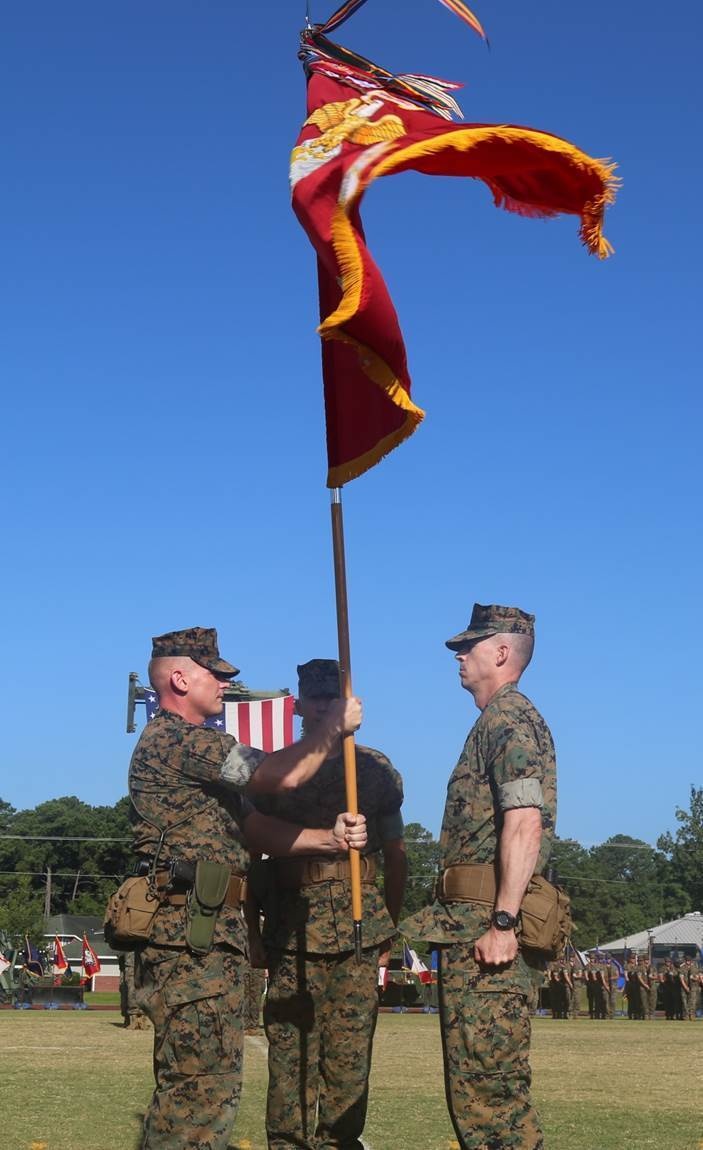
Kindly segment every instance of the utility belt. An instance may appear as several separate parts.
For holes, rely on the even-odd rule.
[[[104,923],[104,936],[109,945],[118,950],[132,950],[147,944],[152,937],[159,911],[165,905],[185,908],[184,941],[192,952],[199,955],[207,954],[213,945],[218,915],[224,906],[239,910],[246,891],[245,876],[231,870],[227,865],[204,860],[189,864],[181,860],[171,860],[167,867],[160,859],[141,859],[136,868],[137,873],[126,880],[107,902]]]
[[[539,952],[546,958],[556,958],[561,954],[571,933],[572,923],[569,898],[563,890],[540,875],[534,875],[529,883],[520,907],[519,937],[521,946]],[[440,903],[469,902],[494,908],[497,888],[494,864],[456,864],[445,868],[437,883],[436,897]]]
[[[196,872],[196,863],[180,859],[159,860],[159,869],[154,873],[154,878],[159,900],[173,906],[184,906],[195,884]],[[244,903],[246,896],[246,876],[238,872],[231,872],[223,901],[221,905],[237,909]],[[139,877],[145,877],[151,874],[152,859],[142,857],[135,866],[134,874]]]
[[[309,856],[273,860],[276,885],[282,889],[295,890],[310,885],[331,881],[350,881],[350,864],[348,859],[339,859],[331,860]],[[361,884],[373,885],[377,872],[377,863],[374,855],[361,856]]]

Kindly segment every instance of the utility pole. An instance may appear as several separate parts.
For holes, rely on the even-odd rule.
[[[51,880],[52,874],[50,865],[47,865],[44,910],[44,914],[45,918],[49,918],[51,914]]]

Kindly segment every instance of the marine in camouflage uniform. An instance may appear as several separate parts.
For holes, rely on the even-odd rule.
[[[618,971],[612,959],[608,957],[605,961],[605,969],[604,976],[606,988],[606,1017],[611,1020],[615,1017]]]
[[[468,629],[447,642],[459,661],[461,685],[472,693],[481,714],[469,735],[449,783],[440,843],[443,873],[437,902],[401,924],[403,932],[441,947],[440,1008],[448,1108],[462,1150],[542,1150],[544,1137],[530,1097],[530,1024],[528,1004],[534,979],[542,974],[531,968],[519,946],[519,906],[531,875],[544,872],[553,836],[556,810],[556,769],[552,735],[534,706],[516,687],[532,653],[534,617],[517,608],[475,605]],[[453,899],[449,891],[456,882],[470,890],[477,863],[497,872],[492,906],[468,897]]]
[[[678,989],[676,972],[672,958],[667,958],[660,973],[660,980],[662,984],[662,996],[665,1015],[667,1020],[674,1020],[676,1008],[677,1005],[676,1000],[679,993]]]
[[[633,956],[627,960],[625,974],[625,993],[627,1000],[627,1015],[628,1019],[640,1020],[644,1018],[643,996],[644,992],[640,976],[640,970],[637,957]]]
[[[679,972],[679,978],[681,990],[682,1019],[690,1021],[694,1021],[696,1017],[698,990],[698,966],[688,957],[683,960]]]
[[[644,1012],[646,1020],[653,1020],[656,1012],[659,987],[660,983],[659,975],[655,964],[648,956],[644,962],[642,971],[647,987],[643,997]]]
[[[608,996],[607,965],[602,956],[599,955],[594,967],[595,982],[594,989],[594,1015],[596,1019],[605,1019],[608,1014]]]
[[[249,862],[244,830],[259,850],[291,851],[317,849],[323,854],[335,854],[347,844],[364,845],[367,836],[355,818],[340,819],[334,830],[306,831],[265,818],[254,810],[243,793],[247,785],[267,789],[304,780],[320,765],[340,729],[355,729],[360,717],[358,702],[332,716],[316,742],[307,740],[271,755],[240,745],[229,735],[199,724],[221,712],[223,686],[238,670],[220,658],[214,630],[196,628],[155,637],[149,673],[162,707],[141,734],[130,765],[129,788],[136,855],[151,862],[161,902],[149,942],[135,953],[135,984],[138,1002],[154,1026],[154,1069],[156,1088],[145,1117],[142,1150],[226,1150],[241,1090],[243,984],[248,940],[241,912],[242,879]],[[172,882],[171,862],[192,868],[200,861],[220,864],[230,871],[229,888],[216,919],[211,949],[197,954],[186,944],[187,883]]]
[[[147,1029],[149,1024],[137,1002],[134,981],[134,965],[135,957],[132,952],[120,954],[118,958],[118,964],[120,975],[119,985],[120,999],[120,1006],[125,1028],[137,1030]]]
[[[401,905],[406,872],[401,807],[403,796],[401,777],[379,750],[356,746],[358,809],[367,817],[368,843],[362,862],[363,953],[361,966],[355,960],[348,860],[330,865],[316,858],[269,860],[265,904],[264,943],[268,960],[269,982],[263,1018],[269,1043],[269,1079],[266,1120],[269,1150],[294,1147],[309,1150],[355,1150],[362,1147],[361,1137],[366,1117],[372,1041],[377,1017],[379,947],[386,957]],[[256,801],[259,809],[305,826],[315,822],[323,826],[333,819],[335,804],[345,799],[344,767],[340,744],[309,783],[295,790]],[[296,705],[305,731],[312,730],[341,690],[337,661],[316,659],[298,667],[299,697]],[[376,861],[384,857],[385,897],[373,881]]]
[[[562,971],[562,979],[564,984],[565,1000],[565,1018],[572,1018],[576,1016],[577,1010],[576,994],[577,984],[577,976],[576,965],[572,957],[564,960],[564,965]]]

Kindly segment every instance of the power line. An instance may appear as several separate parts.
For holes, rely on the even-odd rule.
[[[90,842],[108,842],[127,843],[132,842],[132,838],[123,838],[88,836],[37,835],[4,835],[0,835],[0,840],[55,841]]]
[[[82,871],[62,872],[51,871],[51,878],[61,877],[74,878],[79,877],[80,879],[87,878],[119,878],[120,876],[114,873],[91,874]],[[46,877],[47,871],[0,871],[0,875],[9,876],[37,876]]]

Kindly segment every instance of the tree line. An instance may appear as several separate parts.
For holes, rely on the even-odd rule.
[[[102,915],[107,899],[133,867],[129,818],[129,799],[125,796],[113,806],[90,806],[74,796],[45,801],[32,809],[18,811],[0,799],[0,935],[42,937],[44,912],[52,914]],[[677,831],[660,835],[655,846],[621,833],[588,848],[572,840],[556,839],[549,862],[555,878],[570,894],[575,925],[574,945],[583,950],[617,937],[630,935],[693,910],[703,910],[703,788],[690,787],[689,809],[676,808]],[[420,823],[406,825],[409,878],[403,913],[410,914],[432,900],[439,859],[439,842]]]

